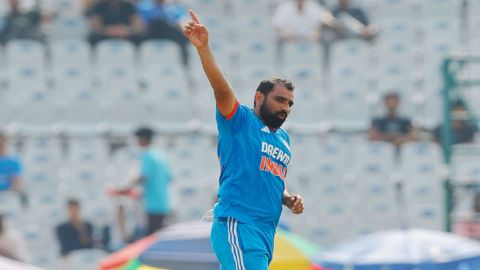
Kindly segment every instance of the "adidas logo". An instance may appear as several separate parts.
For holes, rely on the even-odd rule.
[[[264,127],[260,130],[264,132],[266,133],[270,133],[270,131],[267,126]]]

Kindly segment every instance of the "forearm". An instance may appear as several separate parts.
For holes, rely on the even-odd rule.
[[[228,83],[219,66],[215,60],[213,55],[208,45],[204,47],[197,48],[198,53],[200,57],[203,68],[208,79],[214,91],[215,96],[221,115],[228,115],[235,105],[236,99],[232,89]]]

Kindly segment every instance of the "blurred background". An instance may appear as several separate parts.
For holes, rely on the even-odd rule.
[[[18,243],[18,252],[3,255],[47,269],[94,269],[102,258],[144,235],[146,224],[140,190],[125,189],[138,176],[142,161],[134,132],[139,127],[150,127],[156,135],[150,147],[162,152],[172,174],[167,185],[171,208],[165,214],[164,225],[201,219],[215,203],[219,172],[216,148],[215,108],[213,94],[194,49],[182,35],[181,27],[189,18],[186,11],[194,9],[210,31],[210,44],[219,63],[241,102],[252,106],[255,89],[261,80],[273,76],[286,77],[295,84],[295,106],[284,127],[290,132],[293,156],[286,183],[290,192],[302,194],[306,205],[304,215],[294,216],[285,210],[280,226],[326,248],[356,236],[388,229],[411,227],[453,232],[480,240],[480,188],[480,150],[477,120],[480,98],[476,50],[479,45],[480,2],[475,0],[198,0],[173,1],[164,0],[2,0],[0,4],[0,131],[0,209],[3,238]],[[61,233],[59,229],[64,222],[74,224],[72,232]],[[73,256],[77,248],[90,248],[95,251]]]

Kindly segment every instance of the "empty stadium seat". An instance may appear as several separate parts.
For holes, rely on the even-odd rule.
[[[51,62],[54,67],[70,66],[85,67],[90,67],[91,58],[90,45],[85,41],[81,39],[68,39],[64,40],[55,41],[51,42],[50,46]]]
[[[361,89],[355,88],[348,88],[344,89],[340,89],[332,94],[333,98],[332,103],[333,110],[332,111],[332,120],[335,128],[344,129],[356,129],[365,130],[368,126],[370,118],[369,115],[369,106],[367,101],[367,97],[363,94],[365,92]]]
[[[135,48],[133,44],[127,41],[123,40],[107,40],[99,42],[96,47],[96,61],[98,66],[100,67],[117,64],[132,67],[136,64],[135,58],[136,54]]]
[[[9,67],[22,66],[26,65],[41,68],[43,68],[45,64],[45,49],[43,45],[38,41],[30,40],[24,39],[26,40],[14,40],[7,43],[5,50],[5,56],[6,63]]]
[[[170,64],[181,63],[181,56],[180,47],[175,43],[171,41],[165,40],[151,40],[141,43],[139,54],[140,53],[139,59],[141,63],[141,66],[145,69],[151,66],[157,66],[163,64]],[[194,57],[194,55],[191,56]]]

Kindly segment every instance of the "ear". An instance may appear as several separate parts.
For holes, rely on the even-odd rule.
[[[263,104],[265,96],[264,94],[258,91],[255,94],[255,103],[256,105],[260,105]]]

